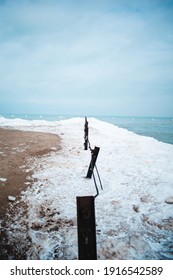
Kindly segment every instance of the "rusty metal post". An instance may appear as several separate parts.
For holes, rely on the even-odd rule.
[[[85,142],[84,143],[84,150],[87,150],[88,148],[88,130],[89,132],[88,126],[88,122],[86,116],[85,118],[84,133],[84,138]]]
[[[99,147],[95,147],[93,151],[92,149],[91,159],[87,174],[86,178],[91,178],[93,173],[94,168],[97,158],[100,148]]]
[[[96,260],[97,258],[96,243],[96,233],[95,216],[95,212],[94,197],[92,196],[86,196],[82,197],[77,197],[77,215],[78,235],[78,256],[79,260]]]

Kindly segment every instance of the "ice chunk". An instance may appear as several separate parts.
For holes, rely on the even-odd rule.
[[[13,202],[14,201],[17,199],[13,196],[8,196],[8,200]]]

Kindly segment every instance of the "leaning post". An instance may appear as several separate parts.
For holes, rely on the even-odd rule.
[[[93,172],[96,162],[100,148],[99,147],[95,147],[91,152],[91,159],[87,174],[86,178],[91,178],[93,173]]]

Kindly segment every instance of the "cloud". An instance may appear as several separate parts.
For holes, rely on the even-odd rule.
[[[0,61],[1,65],[0,70],[0,93],[3,105],[13,100],[21,106],[25,104],[29,111],[35,103],[35,107],[46,103],[53,107],[64,108],[64,112],[70,109],[70,102],[79,112],[79,107],[98,114],[108,114],[118,110],[122,114],[135,114],[137,106],[142,109],[142,104],[146,104],[149,97],[154,108],[154,101],[157,94],[167,103],[169,114],[173,113],[170,109],[166,96],[172,97],[173,41],[172,29],[173,25],[172,12],[173,8],[170,1],[147,1],[129,1],[99,1],[17,1],[6,1],[0,7]],[[162,108],[158,105],[158,114],[162,114]],[[144,114],[150,113],[145,107]]]

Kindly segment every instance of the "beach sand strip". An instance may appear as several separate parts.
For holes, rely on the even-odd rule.
[[[44,156],[56,151],[60,150],[61,146],[61,140],[59,136],[54,134],[41,132],[37,132],[25,131],[2,128],[0,128],[0,237],[0,252],[0,259],[4,259],[4,253],[5,251],[5,259],[7,256],[7,249],[5,243],[7,244],[8,240],[7,240],[5,228],[6,222],[10,214],[11,218],[14,214],[15,208],[11,207],[14,202],[11,200],[15,199],[15,201],[20,200],[21,192],[27,188],[32,185],[33,180],[32,179],[32,159]]]

